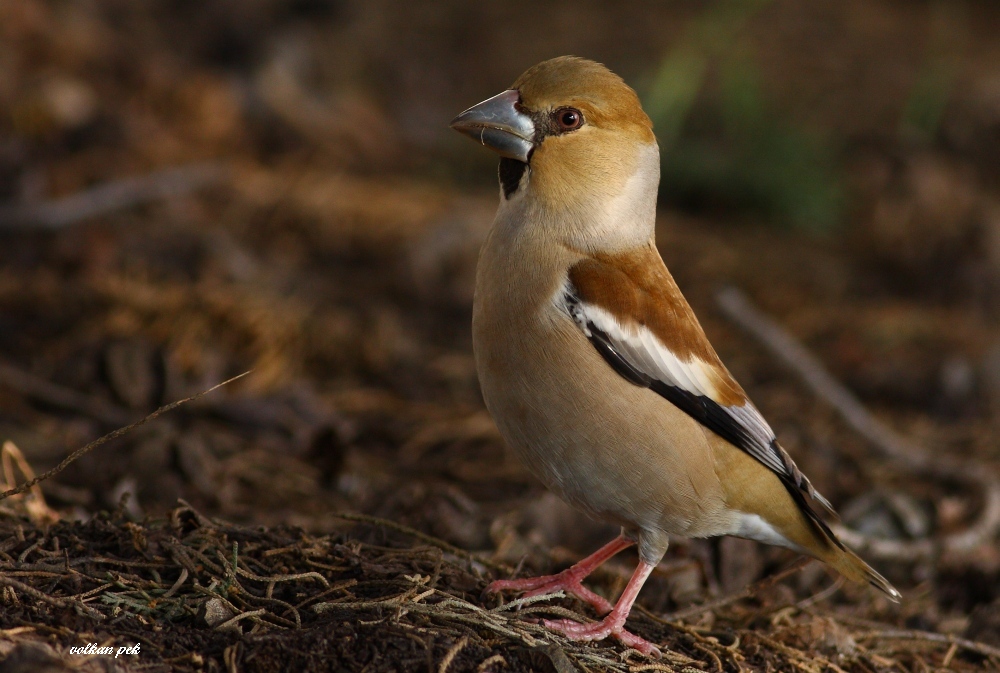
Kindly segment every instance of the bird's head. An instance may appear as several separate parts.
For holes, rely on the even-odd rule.
[[[623,80],[601,64],[578,57],[564,56],[541,62],[523,73],[509,89],[463,112],[452,121],[451,126],[501,155],[500,178],[505,201],[527,196],[549,210],[596,210],[614,219],[631,214],[615,211],[640,209],[643,221],[652,217],[659,174],[659,155],[650,119],[643,110],[637,95]]]

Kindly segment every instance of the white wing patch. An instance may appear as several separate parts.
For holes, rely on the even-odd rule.
[[[683,360],[661,342],[651,330],[644,326],[635,324],[625,325],[603,308],[578,300],[571,291],[564,293],[562,304],[587,337],[593,340],[602,337],[619,357],[635,370],[650,379],[649,386],[662,395],[666,387],[672,401],[707,426],[748,452],[778,474],[792,476],[783,456],[774,447],[775,437],[774,432],[757,409],[748,401],[741,405],[722,405],[717,381],[722,377],[716,366],[695,357]]]
[[[682,389],[695,395],[704,396],[714,400],[718,395],[713,367],[697,358],[686,361],[680,359],[664,345],[650,330],[643,326],[623,325],[609,312],[599,307],[579,302],[571,310],[571,315],[587,336],[592,337],[592,328],[604,334],[614,345],[617,351],[637,369],[651,378]]]

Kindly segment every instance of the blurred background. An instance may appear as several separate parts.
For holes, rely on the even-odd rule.
[[[806,344],[880,418],[936,453],[998,465],[1000,451],[1000,5],[983,0],[794,0],[634,2],[391,2],[387,0],[3,0],[0,4],[0,439],[12,441],[36,473],[53,466],[71,450],[170,401],[253,367],[253,375],[88,455],[42,487],[50,505],[69,519],[123,504],[132,517],[162,513],[181,496],[205,512],[235,521],[335,530],[334,511],[353,509],[401,521],[460,546],[540,567],[573,559],[615,532],[571,513],[508,456],[479,396],[469,334],[475,258],[497,202],[496,158],[447,128],[455,113],[506,88],[527,67],[545,58],[571,53],[604,62],[637,89],[654,122],[664,160],[657,243],[716,346],[801,466],[857,530],[899,541],[960,532],[980,515],[984,500],[964,483],[898,472],[715,306],[715,291],[734,284]],[[880,568],[915,597],[896,612],[909,626],[970,634],[969,614],[1000,596],[1000,551],[990,539],[967,555],[881,564]],[[659,611],[742,586],[791,560],[785,552],[731,540],[675,545],[668,558],[687,567],[653,582],[648,605]],[[803,595],[830,584],[818,571],[796,580]],[[847,600],[876,605],[866,592],[845,588]]]

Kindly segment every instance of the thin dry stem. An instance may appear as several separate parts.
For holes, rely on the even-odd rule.
[[[77,450],[72,453],[55,467],[19,486],[0,493],[0,501],[15,495],[26,492],[37,484],[58,474],[79,458],[94,449],[133,430],[182,405],[196,400],[249,374],[253,370],[249,370],[216,385],[206,390],[186,398],[164,405],[140,420],[107,434]]]

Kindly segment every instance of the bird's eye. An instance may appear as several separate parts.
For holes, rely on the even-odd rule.
[[[571,108],[563,108],[558,110],[554,113],[555,119],[561,131],[565,132],[574,130],[580,127],[583,122],[583,117],[579,110]]]

